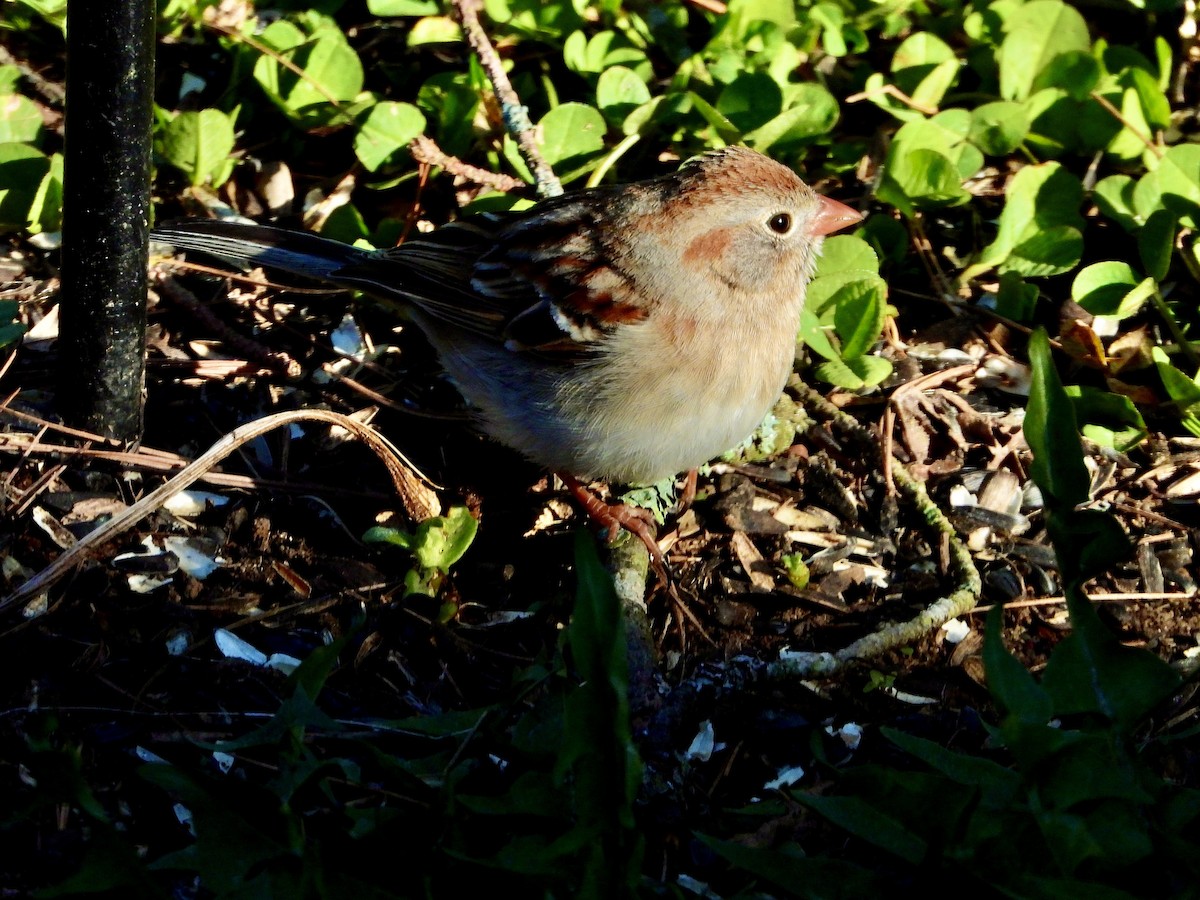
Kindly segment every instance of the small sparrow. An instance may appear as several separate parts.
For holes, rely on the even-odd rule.
[[[859,212],[813,191],[790,169],[748,148],[732,147],[697,156],[672,174],[626,185],[596,187],[547,200],[523,211],[470,216],[386,250],[366,251],[314,235],[210,220],[191,221],[155,229],[155,240],[233,262],[281,269],[403,303],[432,343],[446,372],[476,411],[481,430],[551,471],[616,483],[648,484],[696,467],[745,440],[775,404],[793,367],[799,314],[824,236],[860,222]]]

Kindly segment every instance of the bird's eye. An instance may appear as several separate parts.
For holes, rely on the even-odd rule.
[[[782,235],[786,234],[791,230],[793,221],[791,215],[787,213],[777,213],[770,217],[767,222],[768,228],[777,234]]]

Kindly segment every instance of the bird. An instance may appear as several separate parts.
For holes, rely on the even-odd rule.
[[[813,190],[790,168],[746,147],[732,146],[695,156],[674,172],[642,181],[593,187],[546,199],[524,210],[471,214],[385,250],[366,250],[308,233],[209,219],[186,220],[153,229],[153,240],[236,264],[281,270],[400,303],[430,341],[444,370],[468,403],[482,432],[563,478],[578,498],[580,481],[647,485],[695,468],[744,441],[771,410],[792,371],[799,317],[824,237],[860,222],[859,211]],[[610,513],[609,520],[638,532],[639,514]]]

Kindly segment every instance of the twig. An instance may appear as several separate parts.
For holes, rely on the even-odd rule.
[[[913,477],[903,465],[893,465],[892,475],[899,490],[907,496],[930,528],[946,540],[950,557],[950,573],[957,585],[949,595],[934,602],[914,618],[902,623],[891,623],[835,652],[811,652],[790,654],[766,665],[765,669],[748,673],[753,677],[762,677],[769,681],[833,675],[849,662],[880,655],[890,649],[916,640],[953,618],[964,615],[974,608],[981,592],[981,580],[968,549],[958,537],[952,525],[929,497],[923,485]],[[836,426],[867,441],[876,441],[871,432],[808,386],[794,378],[788,387],[797,394],[805,407],[831,419]]]
[[[52,563],[0,602],[0,613],[34,598],[47,591],[87,558],[92,548],[102,544],[151,513],[169,498],[198,480],[225,458],[247,442],[277,427],[300,421],[319,421],[342,427],[367,445],[383,462],[409,515],[418,520],[438,514],[438,502],[435,495],[421,484],[393,445],[376,432],[347,416],[325,410],[308,409],[275,413],[243,425],[221,438],[207,451],[174,477],[91,532],[57,557]]]
[[[218,318],[190,292],[171,276],[159,274],[155,280],[156,286],[164,297],[184,309],[234,350],[248,359],[291,380],[299,379],[304,372],[299,362],[285,353],[272,352],[258,342],[229,327]]]
[[[528,109],[522,104],[507,75],[500,58],[478,19],[478,0],[454,0],[454,7],[458,12],[466,40],[478,57],[491,83],[500,103],[506,129],[516,142],[523,158],[534,175],[538,194],[543,197],[559,196],[564,192],[561,184],[537,146],[534,127],[528,115]]]
[[[860,92],[846,97],[846,103],[855,103],[881,95],[890,96],[914,110],[930,116],[937,114],[938,109],[915,100],[906,94],[893,84],[886,84],[880,88],[869,91]]]
[[[1133,124],[1104,96],[1093,90],[1089,96],[1095,101],[1127,129],[1146,146],[1148,150],[1161,160],[1163,156],[1163,150]]]
[[[519,191],[527,187],[525,182],[507,174],[493,172],[467,163],[442,151],[432,139],[424,135],[420,135],[409,144],[409,150],[413,158],[418,162],[441,168],[470,182],[505,193]]]

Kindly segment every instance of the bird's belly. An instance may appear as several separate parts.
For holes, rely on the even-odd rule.
[[[770,356],[762,353],[724,354],[725,368],[715,361],[697,368],[692,362],[674,369],[660,364],[620,378],[617,385],[598,390],[596,404],[592,407],[589,440],[582,443],[578,471],[613,481],[627,483],[650,483],[703,464],[744,441],[762,421],[777,401],[790,370],[794,353],[790,344]]]

